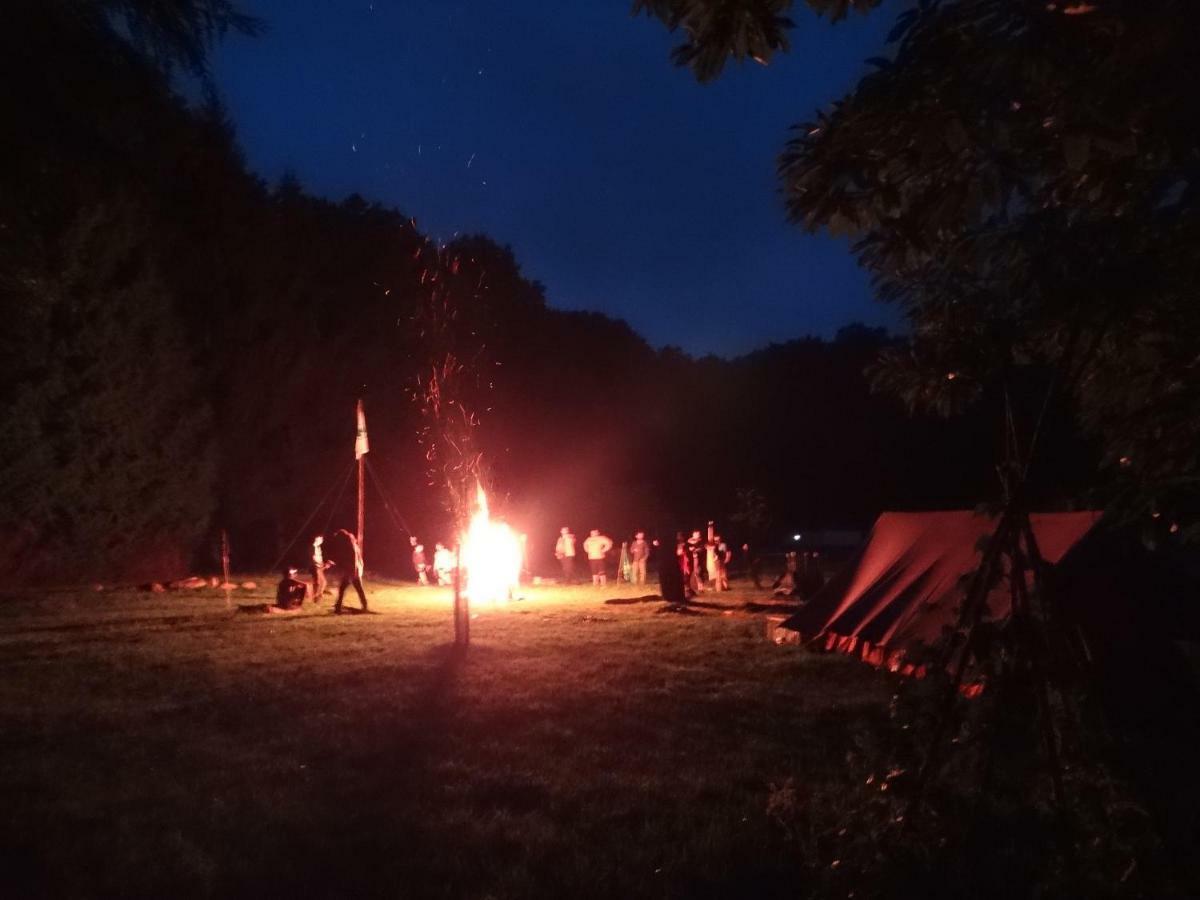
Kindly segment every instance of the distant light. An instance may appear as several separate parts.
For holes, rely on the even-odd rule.
[[[801,541],[802,537],[802,535],[798,533],[793,535],[793,540],[797,542]]]

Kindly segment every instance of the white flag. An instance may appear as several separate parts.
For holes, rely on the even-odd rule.
[[[357,405],[357,425],[355,445],[355,459],[358,460],[365,454],[369,452],[369,447],[364,410],[361,398]]]

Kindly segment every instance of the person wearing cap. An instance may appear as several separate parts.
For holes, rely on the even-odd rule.
[[[569,584],[575,584],[575,578],[576,536],[565,526],[560,529],[560,534],[555,547],[555,556],[560,562],[562,570],[564,583]]]
[[[308,589],[305,583],[295,578],[298,569],[286,566],[281,572],[282,577],[277,587],[276,598],[276,607],[285,610],[299,609],[302,605]]]
[[[650,550],[649,544],[646,540],[644,532],[640,531],[635,533],[635,539],[630,543],[629,550],[631,569],[631,583],[643,586],[646,582],[647,563]]]
[[[607,553],[613,548],[613,541],[596,529],[592,529],[588,538],[584,540],[583,548],[588,558],[592,576],[592,585],[597,586],[602,586],[606,584],[606,575],[605,566]]]

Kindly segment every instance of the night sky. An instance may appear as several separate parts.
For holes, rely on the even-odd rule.
[[[863,59],[880,54],[893,17],[885,11],[832,26],[799,7],[792,52],[762,66],[731,67],[718,82],[702,86],[667,57],[677,39],[654,20],[630,18],[628,0],[499,3],[494,0],[243,0],[242,7],[268,21],[268,34],[256,39],[228,37],[217,56],[216,75],[250,166],[272,183],[290,168],[310,192],[338,200],[353,191],[416,217],[420,228],[443,241],[461,232],[483,232],[513,249],[526,275],[543,283],[553,307],[597,310],[625,319],[654,345],[675,344],[694,354],[736,355],[767,343],[809,334],[830,336],[851,320],[895,326],[897,314],[870,299],[869,284],[842,241],[806,234],[786,222],[774,169],[790,127],[849,90],[864,69]]]

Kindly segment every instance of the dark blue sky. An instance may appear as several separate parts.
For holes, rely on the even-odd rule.
[[[630,18],[628,0],[567,0],[505,3],[488,0],[243,0],[241,6],[268,21],[269,32],[259,39],[229,38],[218,52],[216,73],[250,166],[272,182],[291,168],[310,191],[338,200],[353,191],[417,217],[419,228],[443,240],[459,232],[483,232],[513,248],[526,275],[544,283],[552,306],[602,311],[625,319],[654,345],[676,344],[693,353],[739,354],[766,343],[808,334],[830,335],[849,321],[895,324],[895,312],[876,303],[845,242],[807,234],[786,223],[774,169],[789,128],[853,87],[867,57],[880,54],[892,17],[887,10],[832,26],[798,8],[793,50],[767,66],[732,67],[718,82],[702,86],[667,58],[676,38],[655,21]]]

